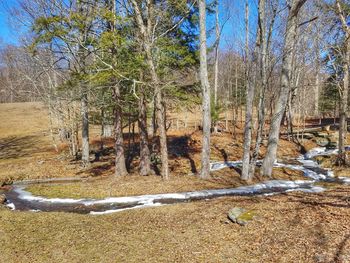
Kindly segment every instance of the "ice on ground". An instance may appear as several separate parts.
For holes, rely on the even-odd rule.
[[[11,209],[11,210],[15,210],[15,205],[13,203],[9,203],[5,205]]]
[[[93,215],[102,215],[114,213],[123,211],[127,210],[138,209],[150,207],[155,207],[162,206],[165,204],[157,203],[153,203],[151,204],[141,205],[133,207],[126,208],[120,209],[112,209],[104,211],[92,211],[88,214]]]
[[[61,203],[69,203],[73,204],[76,203],[80,203],[84,200],[83,199],[59,198],[47,198],[39,196],[34,196],[29,192],[25,190],[25,186],[16,186],[15,188],[14,186],[14,191],[18,194],[18,198],[23,199],[21,200],[35,201],[42,202]]]
[[[221,189],[217,189],[197,191],[177,193],[173,193],[149,195],[145,195],[125,197],[112,197],[98,200],[78,199],[47,198],[39,196],[34,196],[30,193],[26,191],[21,187],[16,188],[15,191],[19,193],[19,198],[25,200],[32,201],[56,203],[75,204],[81,204],[88,206],[102,204],[119,204],[154,205],[157,200],[187,200],[195,198],[203,198],[215,196],[232,195],[236,194],[239,195],[259,193],[263,190],[276,188],[284,190],[296,188],[313,183],[313,181],[301,180],[294,181],[282,180],[272,180],[253,185],[237,187],[238,188]]]
[[[309,188],[299,188],[289,189],[285,192],[300,191],[308,193],[319,193],[325,191],[325,188],[324,188],[320,186],[312,186]]]
[[[327,179],[327,177],[334,177],[333,171],[327,169],[325,174],[316,172],[320,167],[317,162],[313,161],[312,158],[319,155],[328,155],[337,153],[337,150],[328,150],[324,147],[318,147],[311,150],[303,156],[296,158],[303,165],[286,164],[276,162],[273,167],[282,167],[302,171],[306,177],[313,179],[311,180],[298,180],[294,181],[284,180],[272,180],[263,182],[258,184],[227,189],[215,189],[189,192],[145,195],[125,197],[111,197],[103,199],[83,199],[61,198],[47,198],[40,196],[35,196],[31,193],[25,190],[25,186],[15,186],[14,191],[18,194],[18,198],[32,202],[44,202],[60,204],[81,204],[87,206],[109,204],[128,204],[133,205],[132,207],[117,209],[111,209],[104,211],[91,211],[90,214],[95,215],[99,215],[112,213],[127,210],[139,208],[159,206],[164,204],[160,203],[161,200],[168,200],[179,201],[195,199],[207,199],[212,197],[216,197],[228,195],[243,195],[254,194],[267,196],[282,192],[301,191],[311,193],[317,193],[326,190],[322,187],[313,185],[316,181]],[[242,161],[232,161],[228,162],[212,162],[209,170],[214,171],[229,167],[237,167],[242,165]],[[346,177],[338,177],[345,183],[350,183],[350,178]],[[12,202],[6,205],[14,210],[15,206]],[[257,163],[261,163],[260,159]]]
[[[339,179],[344,183],[349,184],[350,182],[350,177],[344,177],[342,176],[337,178]]]

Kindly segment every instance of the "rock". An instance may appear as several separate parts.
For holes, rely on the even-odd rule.
[[[65,169],[68,170],[72,170],[77,168],[77,166],[73,164],[69,164],[65,166]]]
[[[328,125],[323,127],[322,126],[322,131],[326,131],[329,132],[330,130],[330,125]]]
[[[0,205],[5,203],[6,202],[6,198],[4,194],[0,194]]]
[[[255,213],[252,211],[247,211],[246,209],[238,207],[235,207],[231,209],[228,214],[228,218],[233,222],[243,226],[249,223],[255,217]]]
[[[36,162],[40,165],[41,165],[45,163],[45,161],[41,160],[40,160]]]
[[[327,132],[317,132],[317,137],[321,137],[325,138],[329,137],[329,133]]]
[[[327,146],[328,145],[330,141],[329,138],[323,137],[317,137],[316,140],[317,145],[323,147]]]
[[[304,133],[303,136],[303,138],[308,139],[313,139],[315,137],[314,134],[310,133]]]
[[[333,142],[331,141],[327,146],[327,148],[332,149],[336,149],[338,147],[338,143],[337,142]]]

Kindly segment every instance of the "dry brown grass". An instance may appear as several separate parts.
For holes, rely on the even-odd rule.
[[[325,193],[312,195],[300,193],[292,193],[270,197],[227,197],[214,200],[179,204],[160,207],[126,211],[104,216],[92,216],[62,213],[37,213],[0,211],[0,255],[0,262],[168,262],[235,262],[239,263],[254,262],[341,262],[345,263],[350,261],[350,211],[349,206],[350,188],[338,188]],[[227,213],[234,205],[254,210],[258,217],[245,227],[228,222]]]
[[[75,173],[71,170],[67,169],[65,161],[61,158],[64,156],[57,155],[52,144],[51,138],[48,127],[48,123],[47,112],[44,106],[40,103],[16,103],[12,104],[0,104],[0,180],[17,180],[39,178],[44,178],[68,176],[73,176]]]
[[[62,198],[103,198],[113,196],[126,196],[165,193],[182,192],[211,189],[231,188],[249,184],[240,179],[240,174],[234,169],[225,168],[219,171],[213,172],[211,178],[207,180],[202,180],[195,176],[186,175],[173,177],[168,181],[164,181],[161,177],[157,176],[139,177],[141,176],[127,176],[119,178],[105,178],[102,180],[87,180],[83,182],[75,183],[49,185],[51,184],[38,184],[30,186],[26,189],[36,195],[44,196],[53,198],[57,197]],[[274,169],[272,178],[267,178],[259,177],[257,172],[257,176],[249,183],[252,184],[270,179],[299,180],[307,180],[301,172],[283,168]]]
[[[130,210],[103,216],[93,216],[68,213],[38,213],[10,211],[0,207],[0,262],[9,263],[16,262],[194,262],[279,262],[350,262],[350,187],[333,186],[329,191],[319,194],[291,193],[267,197],[226,197],[213,200],[177,204],[154,208]],[[42,107],[35,104],[0,105],[0,146],[4,147],[4,141],[14,136],[28,142],[27,136],[34,136],[26,149],[19,144],[9,147],[5,145],[6,154],[1,150],[0,167],[0,179],[10,175],[17,179],[25,178],[69,176],[79,173],[76,164],[67,166],[67,160],[59,160],[51,148]],[[213,180],[201,181],[192,176],[187,175],[192,168],[191,163],[198,167],[200,140],[200,133],[195,133],[190,140],[190,155],[186,157],[174,155],[174,146],[171,155],[171,164],[174,176],[169,183],[164,183],[159,177],[151,176],[146,179],[138,176],[125,177],[111,190],[121,195],[151,192],[166,192],[175,189],[185,190],[188,184],[194,190],[203,187],[220,187],[227,184],[234,185],[238,177],[237,171],[225,169],[213,175]],[[218,160],[236,160],[241,157],[241,139],[233,144],[229,136],[213,136],[212,157]],[[72,194],[101,197],[106,194],[106,179],[76,185],[66,192]],[[227,213],[234,205],[255,211],[258,217],[245,227],[228,222]],[[299,154],[299,148],[290,142],[280,141],[279,158],[289,158]],[[278,171],[277,178],[292,179],[301,175],[287,171]],[[95,174],[99,175],[100,164],[94,164]],[[11,151],[16,154],[20,151],[20,156],[10,156]],[[113,174],[113,169],[107,170],[106,174]],[[143,184],[143,191],[135,186]],[[38,165],[39,160],[44,160],[44,164]],[[107,163],[110,169],[109,160],[103,160]],[[181,173],[175,173],[178,167]],[[12,114],[12,121],[8,118]]]
[[[20,103],[16,104],[0,104],[0,180],[16,180],[42,178],[84,176],[107,176],[113,174],[113,148],[110,155],[102,156],[100,161],[93,163],[89,170],[81,170],[78,162],[70,162],[67,158],[64,145],[59,146],[61,153],[55,153],[48,127],[47,109],[40,103]],[[186,175],[198,172],[200,166],[201,132],[179,131],[181,132],[171,131],[169,136],[170,169],[177,186],[181,180],[186,189],[196,188],[199,183],[197,179],[193,177],[187,179]],[[212,136],[212,147],[211,158],[218,161],[231,160],[239,160],[242,155],[242,137],[240,133],[237,139],[234,143],[231,134],[226,133]],[[300,153],[297,145],[281,139],[280,145],[279,158],[294,157]],[[98,131],[97,127],[91,127],[91,134],[92,148],[96,148],[99,144]],[[134,158],[131,168],[131,173],[137,174],[138,159]],[[108,140],[105,144],[109,147],[113,146],[113,140]],[[124,183],[128,184],[135,179],[126,179]],[[160,179],[149,179],[151,184]],[[203,185],[213,187],[208,182]],[[233,171],[232,175],[237,177],[237,173]],[[174,187],[173,190],[181,189],[181,187]],[[188,184],[194,178],[194,184]],[[220,187],[228,185],[223,185],[219,182]],[[149,180],[143,178],[139,180]],[[159,191],[164,188],[159,187]]]
[[[337,160],[338,156],[336,155],[323,155],[315,157],[315,159],[322,167],[326,168],[331,169],[334,171],[334,175],[337,176],[341,176],[350,177],[350,167],[345,165],[346,166],[340,166],[337,164]]]

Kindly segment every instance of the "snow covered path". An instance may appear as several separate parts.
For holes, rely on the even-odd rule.
[[[34,196],[29,192],[25,190],[25,186],[15,185],[12,190],[5,194],[8,200],[8,206],[15,210],[44,211],[61,211],[96,214],[95,215],[111,213],[131,209],[149,207],[182,202],[226,196],[239,195],[270,195],[293,191],[300,191],[312,193],[321,192],[325,190],[323,187],[314,185],[318,181],[332,181],[334,176],[332,171],[320,168],[318,164],[312,158],[319,155],[324,155],[335,154],[336,150],[330,151],[322,147],[313,149],[303,156],[296,158],[302,165],[296,165],[279,163],[275,163],[274,167],[282,167],[302,171],[308,180],[299,180],[295,181],[281,180],[272,180],[252,185],[226,189],[218,189],[176,193],[159,194],[122,197],[111,197],[103,199],[81,199],[59,198],[47,198],[39,196]],[[215,162],[211,163],[211,171],[219,170],[228,167],[237,167],[241,165],[241,161],[234,161],[232,162]],[[341,177],[336,179],[341,183],[350,183],[350,178],[345,177]]]

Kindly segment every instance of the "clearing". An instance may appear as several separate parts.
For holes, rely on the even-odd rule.
[[[0,262],[221,262],[350,262],[350,202],[350,187],[345,185],[332,185],[326,193],[310,194],[298,192],[262,197],[225,197],[213,200],[176,204],[166,206],[125,211],[108,215],[97,216],[58,212],[42,213],[11,211],[5,207],[0,207]],[[106,154],[88,170],[82,170],[79,164],[67,158],[65,145],[59,147],[59,153],[55,152],[47,125],[46,109],[39,103],[0,104],[0,180],[7,181],[42,178],[81,176],[87,178],[84,182],[64,185],[32,185],[28,189],[37,195],[52,197],[93,198],[187,191],[215,188],[227,188],[245,184],[239,180],[239,171],[227,168],[213,173],[212,178],[205,181],[197,179],[193,174],[199,169],[200,151],[200,132],[170,132],[169,138],[172,178],[169,182],[165,182],[157,176],[142,178],[137,175],[137,156],[130,165],[131,175],[115,180],[110,179],[113,172],[113,153]],[[239,160],[242,153],[242,140],[240,136],[234,144],[230,134],[214,136],[212,142],[212,159],[220,161],[227,160]],[[236,205],[254,211],[257,217],[244,228],[227,220],[227,212]],[[300,155],[299,147],[291,142],[280,140],[279,159],[287,160]],[[305,178],[300,173],[289,169],[280,168],[274,170],[274,178],[293,180]],[[92,130],[92,141],[98,145],[99,141],[98,133]],[[307,142],[307,149],[315,146],[312,142]],[[258,177],[253,183],[264,179]]]

